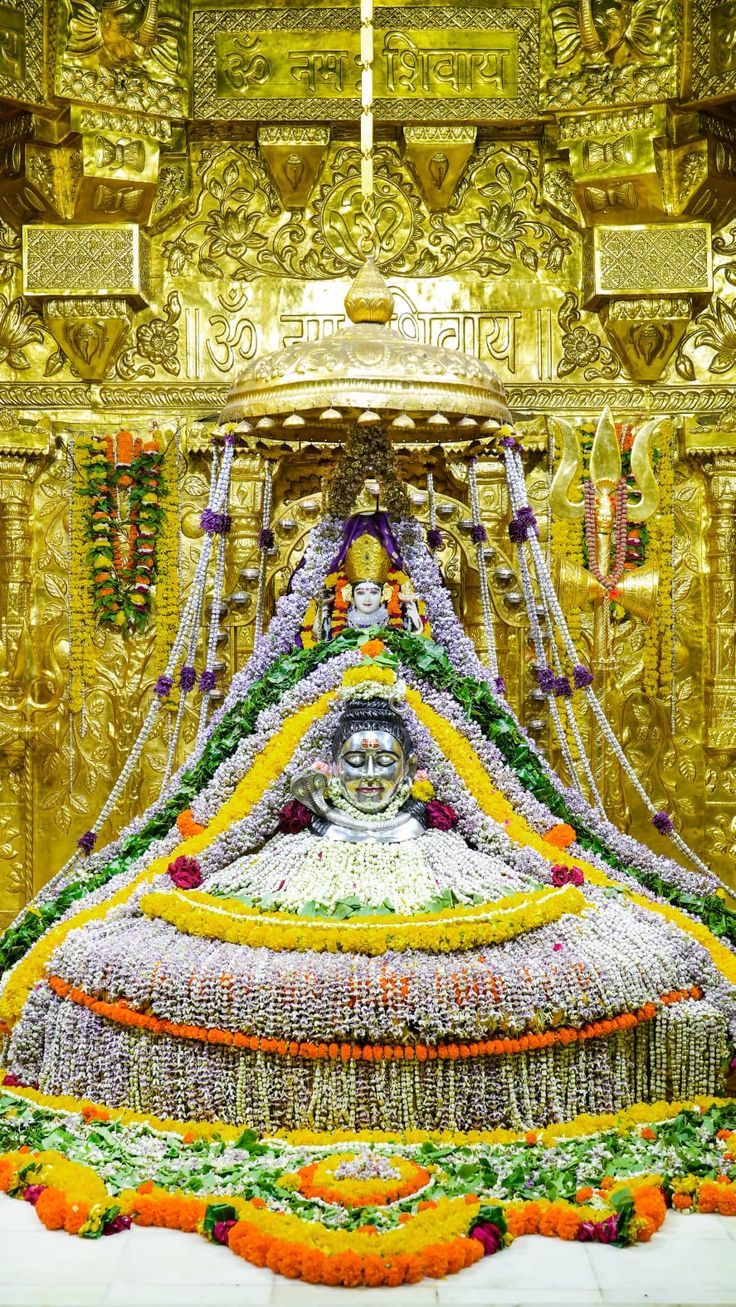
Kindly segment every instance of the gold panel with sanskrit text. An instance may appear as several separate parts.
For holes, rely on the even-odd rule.
[[[294,10],[196,9],[193,14],[194,68],[194,118],[265,121],[276,118],[294,121],[356,120],[360,114],[359,77],[359,16],[357,7]],[[479,121],[523,118],[537,113],[539,18],[537,9],[445,5],[440,7],[378,8],[375,13],[374,110],[377,120],[414,121],[420,101],[422,118],[431,121],[464,116]]]

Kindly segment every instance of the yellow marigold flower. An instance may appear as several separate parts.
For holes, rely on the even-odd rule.
[[[430,780],[415,780],[412,786],[411,792],[412,797],[425,803],[435,797],[435,788]]]
[[[293,1173],[286,1173],[279,1177],[276,1183],[280,1187],[290,1191],[298,1190],[301,1182],[300,1174]]]
[[[383,667],[373,663],[370,663],[347,669],[343,676],[342,685],[349,686],[358,684],[368,681],[373,681],[380,684],[391,685],[396,682],[396,674],[391,668]]]

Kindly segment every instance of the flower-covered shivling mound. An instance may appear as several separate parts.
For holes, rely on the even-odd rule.
[[[45,1225],[95,1236],[138,1222],[196,1230],[259,1265],[326,1284],[394,1284],[458,1270],[528,1231],[621,1244],[651,1237],[670,1203],[681,1209],[736,1210],[735,1109],[721,1099],[736,1027],[734,921],[715,877],[688,872],[618,832],[555,775],[527,737],[463,632],[417,524],[376,514],[321,522],[271,626],[196,750],[154,807],[78,871],[53,879],[0,943],[5,1079],[0,1100],[0,1187],[33,1203]]]

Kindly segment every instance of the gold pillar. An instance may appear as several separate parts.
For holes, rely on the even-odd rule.
[[[32,585],[32,489],[46,452],[40,440],[36,449],[23,448],[29,441],[28,435],[12,436],[0,433],[0,833],[0,926],[9,923],[34,891],[34,805],[33,706],[30,698],[35,693],[32,645],[29,629]]]

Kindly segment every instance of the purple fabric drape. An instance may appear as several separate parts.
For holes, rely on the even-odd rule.
[[[392,531],[388,515],[385,511],[379,510],[372,513],[355,514],[344,523],[342,533],[342,542],[338,553],[330,565],[329,572],[340,570],[344,564],[347,552],[353,543],[362,535],[367,534],[378,539],[387,553],[393,568],[404,568],[397,543]]]

